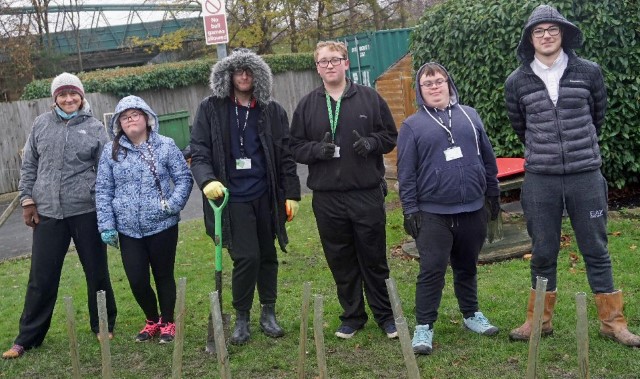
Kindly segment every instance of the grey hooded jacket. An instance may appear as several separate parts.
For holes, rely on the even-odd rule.
[[[268,188],[271,204],[271,223],[281,249],[285,250],[288,240],[284,224],[286,220],[285,199],[300,200],[300,185],[296,170],[296,164],[293,159],[289,147],[289,125],[286,112],[282,106],[271,99],[272,75],[270,68],[258,55],[246,49],[238,49],[226,58],[219,61],[212,68],[210,79],[212,94],[201,102],[196,113],[191,133],[190,147],[192,151],[191,171],[198,186],[201,190],[210,182],[216,180],[228,187],[229,177],[226,168],[226,160],[231,159],[228,105],[232,100],[233,89],[231,75],[235,69],[248,68],[253,72],[253,94],[261,113],[258,122],[258,132],[267,167]],[[207,199],[203,196],[203,205],[206,233],[213,238],[215,228],[213,211]],[[223,245],[231,249],[230,222],[228,207],[222,212]]]
[[[76,116],[68,121],[63,119],[53,110],[40,115],[36,118],[24,148],[19,187],[21,202],[31,198],[35,203],[39,214],[48,217],[59,219],[95,211],[95,182],[98,163],[103,146],[109,139],[105,128],[100,121],[93,117],[85,99],[83,107]]]
[[[600,68],[596,63],[577,57],[573,49],[582,46],[582,34],[576,26],[567,20],[553,7],[546,5],[540,5],[532,13],[524,28],[517,50],[518,58],[522,64],[507,79],[505,85],[506,106],[511,124],[518,137],[525,145],[525,171],[541,174],[568,174],[595,170],[601,167],[602,161],[598,141],[598,137],[604,122],[607,98],[605,85]],[[559,97],[555,106],[552,102],[544,83],[531,69],[530,64],[534,58],[534,49],[530,39],[532,28],[541,23],[558,23],[562,29],[562,46],[569,59],[567,66],[560,80]]]

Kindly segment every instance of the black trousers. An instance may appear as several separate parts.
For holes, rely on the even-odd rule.
[[[447,267],[450,261],[453,273],[454,292],[458,302],[460,312],[466,317],[471,317],[478,310],[477,289],[477,265],[478,257],[487,234],[487,213],[482,207],[479,211],[449,215],[433,214],[421,211],[422,221],[416,243],[420,258],[420,271],[417,277],[415,300],[416,304],[416,324],[421,325],[433,325],[437,319],[442,293],[445,283],[445,275]]]
[[[274,243],[274,234],[271,222],[270,202],[268,192],[259,198],[250,202],[234,203],[228,203],[231,225],[232,247],[230,254],[233,261],[232,282],[232,302],[234,309],[241,311],[249,311],[252,306],[255,290],[257,286],[260,304],[275,304],[277,297],[277,284],[278,264],[277,253]]]
[[[357,329],[362,327],[368,320],[364,305],[363,287],[370,308],[378,325],[382,326],[393,319],[388,293],[385,280],[390,277],[386,254],[386,236],[385,232],[386,216],[384,205],[384,196],[380,188],[348,191],[314,191],[312,204],[324,253],[336,284],[338,299],[344,311],[340,317],[343,324]]]
[[[133,238],[119,233],[123,266],[135,299],[145,314],[146,318],[157,322],[160,315],[158,311],[158,302],[163,322],[174,322],[174,311],[176,299],[176,285],[174,275],[175,260],[178,235],[178,226],[177,224],[159,233],[141,238]],[[150,268],[153,275],[158,295],[157,297],[151,285]]]
[[[106,249],[98,232],[96,211],[59,220],[40,215],[40,222],[33,230],[31,265],[23,312],[20,319],[19,334],[14,342],[28,349],[41,345],[49,328],[57,297],[63,262],[72,238],[73,239],[79,259],[84,271],[87,285],[88,304],[91,330],[95,333],[99,332],[99,322],[96,292],[102,290],[106,292],[106,299],[109,331],[113,331],[117,313],[115,300],[109,277]]]

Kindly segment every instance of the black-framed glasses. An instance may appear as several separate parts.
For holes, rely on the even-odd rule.
[[[316,62],[317,65],[322,68],[327,68],[330,62],[333,67],[340,65],[343,60],[347,60],[347,58],[343,58],[333,57],[335,58],[327,59],[323,59],[319,61]]]
[[[556,36],[560,33],[561,29],[559,26],[554,25],[547,28],[537,28],[532,31],[532,35],[537,38],[542,38],[546,32],[551,36]]]
[[[233,71],[233,75],[237,76],[241,76],[244,74],[245,74],[249,77],[253,77],[253,73],[251,69],[245,67],[243,68],[238,68]]]
[[[134,112],[128,115],[121,115],[119,118],[120,123],[124,123],[129,121],[133,121],[135,122],[139,120],[141,116],[141,113],[137,112]]]
[[[430,88],[434,87],[438,88],[445,84],[449,80],[445,79],[439,79],[435,81],[427,81],[420,84],[421,87]]]

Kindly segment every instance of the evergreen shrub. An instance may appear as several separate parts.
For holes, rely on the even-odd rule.
[[[538,0],[449,0],[426,10],[411,36],[411,48],[415,69],[425,62],[436,61],[444,65],[450,72],[460,93],[461,102],[477,109],[483,120],[498,157],[523,157],[523,147],[510,126],[504,103],[504,80],[518,65],[516,50],[524,25],[532,10],[542,2]],[[561,14],[580,28],[584,36],[584,46],[576,51],[579,56],[597,62],[602,68],[608,92],[608,107],[604,126],[600,136],[604,173],[611,185],[620,188],[639,181],[640,165],[640,72],[640,2],[633,0],[605,0],[601,1],[571,0],[549,1]]]
[[[142,66],[108,69],[78,73],[87,93],[95,92],[108,93],[120,97],[146,90],[161,89],[169,89],[199,84],[206,84],[209,80],[211,67],[216,61],[212,59],[194,60]],[[301,71],[315,68],[313,53],[300,53],[294,54],[266,55],[262,56],[274,74],[290,71]],[[53,78],[32,81],[26,86],[22,96],[22,100],[27,100],[50,97],[50,85]]]

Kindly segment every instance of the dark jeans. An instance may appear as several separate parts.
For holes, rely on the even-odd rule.
[[[314,191],[312,204],[322,245],[326,259],[337,287],[337,297],[344,311],[340,317],[343,324],[355,328],[361,328],[368,320],[364,305],[363,287],[370,308],[378,325],[382,326],[393,319],[393,315],[385,281],[389,276],[389,271],[386,254],[386,236],[385,232],[386,216],[383,193],[379,187],[371,190],[335,191]]]
[[[415,301],[416,301],[416,323],[420,325],[433,325],[437,319],[445,281],[445,276],[447,267],[450,261],[453,273],[454,292],[458,301],[459,309],[465,318],[473,316],[478,309],[477,290],[477,266],[478,257],[487,234],[487,214],[483,207],[479,211],[449,215],[433,214],[421,211],[422,221],[416,243],[420,258],[420,271],[417,278]]]
[[[91,330],[95,333],[99,332],[99,322],[96,292],[102,290],[106,292],[106,300],[109,331],[113,331],[117,313],[115,300],[109,277],[106,248],[102,242],[97,227],[97,217],[95,212],[59,219],[40,216],[40,222],[33,230],[31,265],[23,312],[20,319],[19,334],[14,342],[28,349],[41,345],[49,328],[57,297],[63,262],[72,238],[80,261],[83,268],[87,285],[88,304]]]
[[[278,263],[277,254],[274,242],[275,237],[271,223],[270,204],[268,192],[259,198],[250,202],[232,203],[228,204],[231,226],[232,243],[233,249],[229,252],[233,261],[232,282],[233,308],[240,311],[249,311],[252,306],[255,290],[257,286],[260,304],[275,304],[277,297],[277,285]]]
[[[159,233],[141,238],[133,238],[119,233],[121,248],[121,255],[125,272],[135,299],[142,309],[147,319],[157,321],[159,317],[158,308],[159,304],[163,322],[174,322],[174,311],[176,299],[176,285],[174,275],[174,271],[178,233],[178,226],[177,224]],[[158,295],[157,299],[150,280],[150,267],[153,275]]]
[[[607,246],[608,242],[607,233],[608,189],[606,181],[599,170],[567,175],[545,175],[526,173],[521,192],[521,201],[529,235],[532,239],[531,280],[532,288],[535,288],[536,276],[548,278],[547,291],[556,291],[557,262],[560,246],[561,228],[563,209],[567,210],[579,249],[583,256],[586,266],[587,278],[593,293],[614,293],[614,286],[611,262]]]

